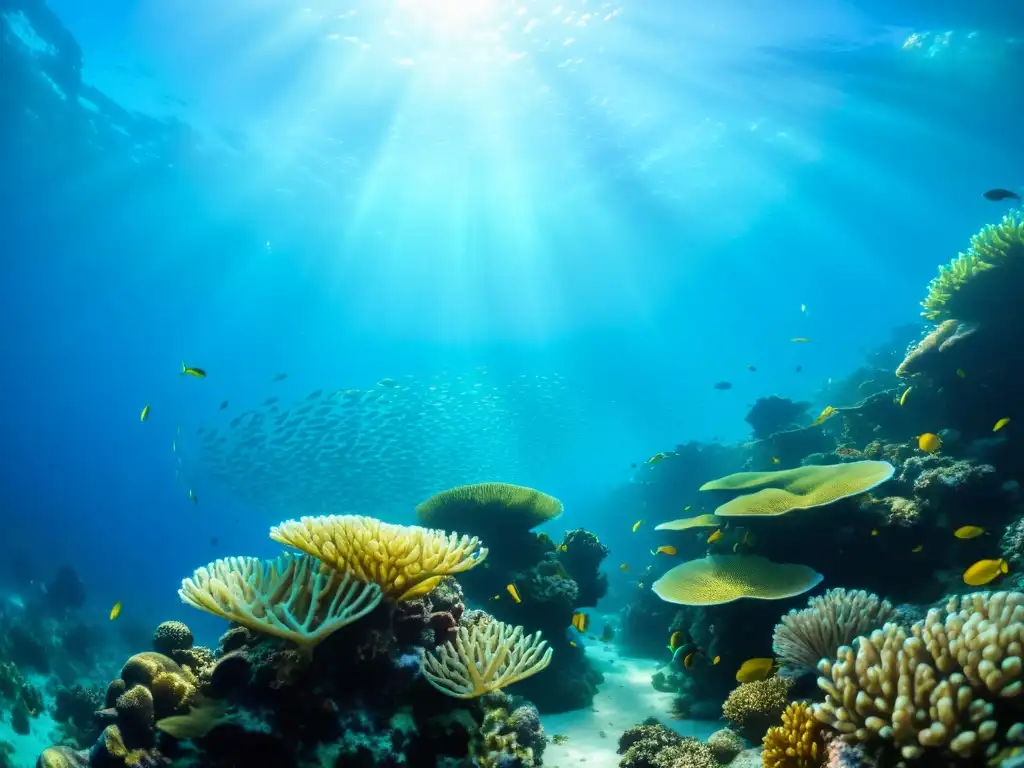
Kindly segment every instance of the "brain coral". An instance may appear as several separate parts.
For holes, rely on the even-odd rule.
[[[804,593],[819,584],[824,577],[805,565],[775,563],[763,557],[751,555],[710,555],[704,558],[683,563],[672,568],[652,585],[652,591],[665,602],[687,605],[712,605],[726,603],[745,598],[773,600],[791,597]]]
[[[753,493],[736,497],[717,508],[715,514],[721,516],[777,516],[796,509],[805,509],[827,505],[839,500],[868,491],[891,478],[895,469],[889,462],[864,460],[830,465],[809,465],[773,472],[741,472],[705,483],[700,490],[735,490],[762,489]]]
[[[826,701],[815,708],[815,717],[850,743],[896,748],[905,760],[934,757],[970,765],[1024,743],[1024,713],[1020,696],[1024,680],[1021,657],[1024,652],[1024,594],[1017,592],[973,593],[951,599],[943,610],[931,609],[923,621],[913,624],[910,633],[892,623],[856,641],[856,647],[841,647],[833,660],[821,661],[818,684],[826,693]]]
[[[416,526],[393,525],[366,516],[344,515],[340,516],[306,517],[284,522],[271,529],[271,538],[315,557],[340,572],[350,574],[361,582],[379,584],[386,598],[399,602],[414,599],[431,591],[444,577],[471,569],[483,562],[488,552],[476,537],[461,536]]]
[[[787,669],[793,672],[801,672],[815,669],[821,659],[833,656],[840,647],[850,644],[855,638],[898,618],[898,612],[889,602],[863,590],[848,591],[842,588],[829,590],[822,596],[810,598],[806,609],[792,610],[784,616],[774,630],[773,651]]]
[[[557,499],[532,488],[505,483],[489,482],[462,486],[440,492],[416,507],[417,519],[423,525],[435,528],[472,532],[482,535],[496,534],[502,531],[522,532],[559,517],[563,510],[562,503]]]

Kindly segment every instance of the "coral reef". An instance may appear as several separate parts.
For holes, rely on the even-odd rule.
[[[788,703],[788,695],[793,682],[789,679],[782,677],[771,677],[764,680],[743,683],[731,692],[722,707],[722,713],[732,729],[749,741],[760,742],[770,726],[779,720]]]
[[[713,733],[708,737],[707,744],[717,762],[724,765],[729,763],[744,750],[743,740],[735,732],[728,728],[723,728]]]
[[[619,739],[618,752],[623,756],[619,763],[620,768],[718,768],[714,750],[709,746],[692,737],[683,737],[659,723],[655,718],[649,718],[639,725],[626,730]]]
[[[762,440],[806,420],[806,415],[811,403],[803,402],[795,402],[789,399],[773,395],[766,397],[758,398],[746,416],[745,421],[751,425],[754,440]]]
[[[817,768],[825,763],[827,756],[826,746],[821,723],[815,717],[811,705],[802,702],[789,704],[783,712],[780,725],[769,728],[763,739],[762,761],[764,768]]]

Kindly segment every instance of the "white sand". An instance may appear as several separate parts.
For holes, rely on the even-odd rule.
[[[584,765],[588,768],[616,768],[621,758],[616,752],[619,738],[623,731],[652,716],[684,736],[692,736],[705,740],[713,732],[725,726],[724,722],[685,720],[673,720],[669,718],[674,695],[655,691],[651,684],[652,675],[660,668],[659,663],[650,659],[621,657],[613,645],[592,642],[586,646],[587,656],[595,668],[604,674],[605,680],[600,686],[591,708],[562,714],[541,716],[549,740],[543,759],[545,767],[556,768]],[[553,744],[549,738],[555,734],[568,735],[568,742],[562,745]]]

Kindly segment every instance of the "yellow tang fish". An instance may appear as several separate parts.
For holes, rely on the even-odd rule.
[[[699,650],[698,650],[685,655],[683,659],[683,665],[685,669],[692,669],[694,659]]]
[[[638,530],[641,525],[643,521],[642,519],[637,521],[633,524],[632,528],[632,532],[634,533]]]
[[[905,405],[906,400],[912,389],[912,387],[908,387],[901,395],[898,402],[901,407]]]
[[[775,660],[772,658],[765,658],[752,658],[744,661],[739,669],[736,673],[736,680],[741,683],[765,680],[773,675],[775,668]]]
[[[685,633],[681,631],[674,631],[670,637],[668,647],[669,650],[674,653],[685,641]]]
[[[828,404],[814,421],[813,421],[811,426],[816,426],[821,424],[836,413],[839,411]]]
[[[998,420],[994,426],[992,431],[996,432],[1009,424],[1011,420],[1007,416]]]
[[[570,646],[574,648],[578,648],[578,646],[575,642],[570,640],[569,643]]]
[[[145,422],[148,418],[150,413],[151,408],[150,404],[146,404],[141,412],[140,419],[141,422]]]
[[[563,543],[564,544],[560,544],[557,548],[557,551],[562,552],[567,552],[567,545]]]
[[[672,556],[677,554],[677,550],[674,546],[668,545],[664,545],[657,548],[656,552],[659,553]]]
[[[791,342],[796,343],[808,343],[812,340],[806,337],[795,337],[791,339]]]
[[[1009,567],[1006,559],[1000,558],[998,559],[988,559],[980,560],[969,567],[963,574],[964,583],[971,586],[982,586],[1009,572]]]
[[[941,438],[937,435],[933,433],[924,433],[918,437],[918,446],[921,451],[928,453],[936,453],[941,449],[942,443]]]
[[[964,525],[954,531],[954,536],[959,539],[966,540],[972,539],[982,535],[985,533],[985,529],[981,527],[972,525]]]
[[[716,665],[721,661],[721,657],[720,655],[716,655],[712,660],[712,665]]]
[[[706,543],[710,544],[715,542],[721,539],[724,535],[722,529],[718,529],[710,535],[707,539]]]
[[[520,603],[521,599],[517,589],[514,584],[509,583],[506,587],[506,590],[511,597],[514,603]]]
[[[911,549],[912,553],[919,553],[924,550],[923,549],[923,545],[918,545]]]
[[[572,617],[572,626],[580,632],[585,633],[589,627],[590,621],[588,614],[581,612],[575,612]]]
[[[122,606],[122,601],[117,601],[112,608],[109,615],[109,619],[112,621],[118,618],[121,612]]]
[[[182,363],[182,368],[179,375],[188,375],[197,378],[205,378],[207,374],[204,370],[200,368],[187,366],[183,360]]]

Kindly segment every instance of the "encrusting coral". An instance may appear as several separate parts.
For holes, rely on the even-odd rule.
[[[666,602],[692,606],[722,604],[745,598],[776,600],[803,594],[819,584],[823,576],[804,565],[775,563],[763,557],[752,555],[710,555],[704,558],[686,562],[676,566],[661,576],[652,586],[652,591]]]
[[[764,768],[817,768],[825,763],[827,756],[822,724],[816,720],[811,705],[803,702],[790,703],[783,712],[780,725],[769,728],[763,739],[762,763]]]
[[[424,653],[421,669],[426,680],[439,691],[455,698],[474,698],[510,685],[545,669],[550,662],[553,651],[541,638],[540,633],[524,636],[522,627],[513,627],[494,620],[468,628],[461,627],[455,639],[438,648]]]
[[[770,726],[780,718],[788,703],[788,695],[793,683],[791,679],[775,676],[768,679],[743,683],[731,692],[724,703],[722,709],[723,715],[733,729],[745,738],[752,742],[760,741]]]
[[[183,580],[179,595],[183,602],[251,629],[292,641],[304,649],[311,649],[333,632],[362,618],[376,607],[382,598],[379,585],[361,583],[348,574],[326,567],[311,555],[284,555],[267,563],[256,558],[234,557],[219,560],[196,570],[192,577]]]
[[[474,568],[485,560],[488,550],[482,546],[478,538],[419,527],[388,524],[374,518],[355,515],[309,517],[286,521],[272,528],[270,536],[275,541],[293,547],[317,558],[325,564],[360,581],[379,585],[386,599],[397,602],[414,599],[428,593],[445,577]]]
[[[847,590],[839,588],[826,591],[824,595],[811,598],[806,608],[791,611],[782,617],[773,634],[773,650],[789,674],[815,670],[820,660],[833,656],[840,647],[850,644],[855,638],[898,618],[897,610],[886,600],[863,590]]]
[[[856,641],[856,648],[842,647],[834,659],[820,662],[818,684],[826,694],[826,701],[815,706],[815,717],[850,743],[876,749],[897,751],[904,760],[921,759],[930,753],[945,758],[948,764],[976,765],[983,758],[992,758],[1003,750],[1024,745],[1024,700],[1020,696],[1024,680],[1024,592],[979,593],[951,598],[944,609],[931,609],[923,621],[914,624],[909,632],[892,623]]]

